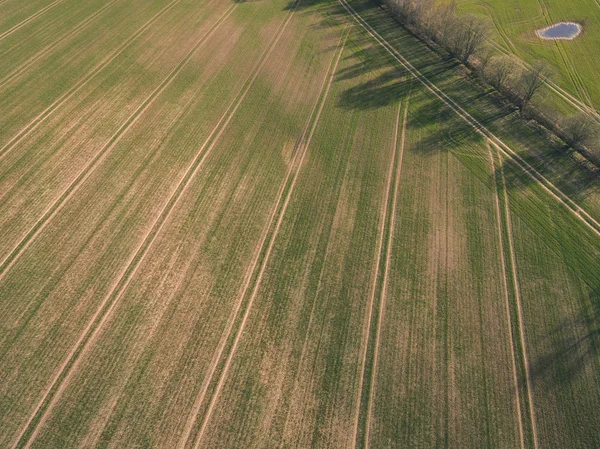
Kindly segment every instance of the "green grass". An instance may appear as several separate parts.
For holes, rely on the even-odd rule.
[[[460,11],[476,13],[488,17],[493,24],[496,41],[506,50],[517,55],[528,63],[541,59],[548,61],[555,70],[555,81],[581,101],[598,109],[600,105],[600,97],[599,78],[595,56],[598,52],[598,40],[600,36],[600,6],[597,2],[578,0],[571,2],[565,2],[554,0],[529,0],[525,2],[514,0],[505,1],[493,0],[484,1],[476,0],[461,0],[457,2]],[[544,41],[535,36],[535,30],[560,21],[574,21],[584,25],[584,33],[573,41]]]
[[[3,405],[17,416],[16,406],[27,408],[37,399],[33,394],[27,399],[22,395],[43,389],[66,355],[140,242],[148,226],[159,211],[174,186],[174,180],[179,178],[236,93],[242,86],[244,79],[234,75],[227,65],[212,67],[209,55],[216,49],[227,55],[230,35],[226,31],[214,40],[212,48],[199,53],[187,69],[190,76],[178,77],[145,115],[149,120],[141,120],[117,146],[38,239],[28,253],[3,281],[3,323],[4,363],[11,366],[22,364],[21,376],[3,384],[6,392]],[[262,14],[263,19],[245,27],[248,39],[242,39],[243,44],[235,47],[231,56],[239,70],[249,72],[267,43],[260,46],[252,45],[252,36],[262,27],[273,20],[280,21],[280,15]],[[23,356],[32,342],[32,335],[36,335],[41,344],[31,354],[32,360]],[[209,67],[218,70],[209,78],[201,77]],[[186,110],[181,109],[187,97],[193,100]],[[238,13],[252,19],[256,15],[245,13],[242,8]],[[15,383],[28,384],[27,392]],[[5,437],[11,437],[7,424]],[[47,320],[48,312],[55,318]],[[16,419],[10,425],[20,425]],[[50,356],[45,354],[52,348]],[[23,370],[30,370],[26,376]]]
[[[561,384],[544,390],[534,385],[534,404],[539,421],[539,440],[550,447],[568,445],[580,447],[597,444],[598,435],[591,430],[598,424],[587,422],[579,432],[575,422],[583,417],[595,416],[588,407],[594,407],[597,395],[588,396],[590,390],[582,385],[594,385],[598,380],[585,377],[583,372],[574,372],[573,365],[598,363],[594,346],[597,324],[595,287],[598,283],[598,237],[579,223],[577,219],[528,178],[514,164],[503,161],[512,212],[536,237],[537,251],[552,253],[541,264],[541,259],[524,267],[518,263],[522,257],[531,255],[532,251],[517,249],[518,276],[524,286],[536,276],[529,271],[534,267],[547,282],[561,286],[570,282],[564,275],[552,276],[553,271],[575,273],[579,288],[571,290],[553,305],[553,294],[542,293],[532,297],[527,291],[522,294],[525,312],[525,334],[529,335],[537,330],[538,338],[527,338],[530,370],[536,371],[543,346],[557,353],[551,363],[544,363],[545,376],[563,378],[570,374],[573,378]],[[527,158],[528,162],[540,169],[552,180],[591,210],[596,210],[597,196],[594,189],[576,189],[578,176],[582,180],[580,186],[588,185],[581,169],[566,169],[574,162],[556,152],[534,128],[528,128],[509,115],[500,119],[486,120],[495,111],[502,111],[463,80],[447,76],[449,71],[441,71],[434,65],[423,60],[423,53],[413,52],[406,37],[397,48],[425,72],[431,74],[430,78],[448,94]],[[431,100],[431,105],[419,114],[432,126],[440,128],[436,141],[453,153],[476,176],[489,187],[493,186],[493,175],[485,167],[486,150],[466,127],[435,101]],[[579,333],[588,337],[577,350],[584,353],[586,358],[566,355],[565,347],[576,350],[569,342],[578,341],[572,334],[552,331],[549,318],[561,316],[559,311],[567,298],[571,309],[570,314],[584,314],[585,320],[573,320],[579,327]],[[539,303],[542,297],[544,305],[534,314],[528,311],[530,304]],[[587,366],[586,376],[592,376],[593,369]],[[388,35],[402,35],[402,31],[392,32]],[[434,115],[434,110],[442,110],[438,115]],[[513,303],[512,315],[516,317]],[[566,180],[566,173],[573,176]],[[416,396],[422,399],[422,392]]]
[[[357,447],[521,447],[532,447],[534,435],[529,409],[533,407],[539,447],[593,447],[600,444],[598,357],[600,238],[508,158],[499,155],[457,115],[407,73],[333,1],[302,1],[267,58],[262,59],[290,10],[289,1],[242,2],[174,77],[169,74],[231,3],[223,0],[203,4],[182,0],[155,21],[71,98],[58,106],[0,160],[0,257],[5,258],[25,235],[23,250],[0,275],[0,445],[10,447],[31,417],[26,433],[35,448],[104,447],[209,447],[352,447],[356,436]],[[0,78],[53,42],[50,29],[67,38],[0,89],[0,146],[5,144],[166,5],[118,1],[78,33],[69,32],[102,4],[94,2],[69,10],[67,1],[0,44],[13,63],[0,63]],[[539,129],[525,123],[489,91],[472,83],[454,62],[442,59],[369,2],[352,0],[358,12],[427,77],[594,217],[600,217],[600,202],[594,178]],[[10,0],[0,4],[0,31],[34,12]],[[107,154],[50,216],[44,214],[103,148]],[[406,109],[408,118],[402,164],[394,127]],[[330,86],[326,82],[346,31],[345,46]],[[37,415],[33,411],[57,373],[58,381]],[[194,173],[187,169],[202,151],[207,155]],[[16,45],[29,32],[36,39]],[[41,219],[40,233],[28,232]]]
[[[394,234],[389,292],[384,324],[381,365],[377,384],[372,447],[383,447],[388,440],[411,447],[456,446],[491,447],[515,447],[519,440],[516,424],[510,349],[507,340],[509,331],[504,303],[498,238],[493,191],[475,177],[462,162],[462,158],[472,158],[468,147],[458,144],[451,147],[440,138],[436,126],[421,120],[421,107],[431,99],[419,88],[412,94],[403,171],[401,177],[397,224]],[[485,154],[478,154],[485,164]],[[489,161],[486,172],[492,173]]]
[[[259,446],[319,447],[348,445],[353,437],[352,428],[360,397],[358,368],[366,338],[365,329],[376,260],[376,246],[389,162],[393,148],[392,138],[397,105],[365,111],[340,108],[344,92],[374,77],[370,73],[344,80],[343,75],[348,68],[360,63],[350,50],[356,47],[356,35],[352,33],[314,137],[310,145],[286,214],[277,237],[246,328],[208,432],[206,447],[218,447],[221,441],[227,441],[230,432],[221,425],[231,409],[241,409],[239,403],[248,399],[236,393],[245,383],[252,400],[244,426],[232,422],[236,444],[242,445],[259,442]]]

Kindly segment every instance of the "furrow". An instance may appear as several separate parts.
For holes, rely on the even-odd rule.
[[[51,9],[64,1],[65,0],[55,0],[55,1],[43,8],[39,11],[8,30],[0,34],[0,41],[4,39],[8,36],[15,32],[22,27],[26,25],[37,18],[42,15],[47,11]]]
[[[600,223],[581,207],[559,189],[542,174],[533,167],[486,127],[460,106],[419,71],[390,44],[375,31],[345,0],[339,0],[342,5],[360,26],[374,39],[401,65],[412,74],[432,93],[489,142],[517,165],[532,179],[536,182],[548,193],[559,202],[569,209],[574,215],[596,235],[600,237]]]
[[[389,272],[390,268],[392,251],[392,244],[395,227],[398,194],[400,177],[401,175],[407,125],[409,97],[407,97],[404,108],[404,116],[400,118],[401,109],[399,108],[394,140],[398,146],[398,159],[396,169],[394,185],[391,201],[391,209],[388,229],[387,230],[386,254],[381,285],[381,295],[379,309],[379,316],[377,326],[375,341],[373,361],[373,367],[370,382],[370,392],[368,401],[365,430],[365,445],[368,449],[370,440],[370,424],[373,408],[373,402],[375,391],[377,370],[379,359],[379,353],[381,337],[381,332],[386,304]],[[402,129],[399,145],[398,142],[400,121],[402,120]]]
[[[191,441],[191,432],[182,439],[181,447],[185,447],[191,442],[194,449],[198,449],[204,435],[217,399],[222,388],[238,344],[254,302],[280,227],[308,150],[327,99],[345,44],[348,35],[346,32],[340,41],[337,57],[332,60],[322,89],[322,93],[304,133],[294,154],[294,160],[291,165],[292,169],[288,172],[277,202],[263,236],[257,255],[250,268],[246,283],[240,295],[240,299],[236,307],[236,312],[227,332],[231,332],[244,298],[250,289],[252,281],[255,278],[253,287],[240,323],[234,338],[206,412],[203,416],[199,431],[195,439]],[[195,404],[192,420],[188,427],[192,431],[209,386],[212,381],[230,335],[227,336],[219,353],[215,358],[212,370],[207,377],[207,381]],[[291,12],[289,20],[300,3],[298,0]],[[264,254],[261,260],[260,254]]]
[[[520,390],[518,378],[516,351],[513,336],[513,327],[511,315],[511,311],[509,293],[509,286],[503,234],[502,215],[500,207],[500,199],[498,187],[499,180],[496,174],[496,166],[492,148],[488,145],[491,167],[494,174],[494,187],[498,235],[500,247],[500,257],[504,290],[508,328],[509,341],[512,358],[512,363],[515,393],[515,399],[519,432],[521,444],[521,448],[525,449],[525,435],[523,427],[523,420],[521,408]]]
[[[101,328],[103,323],[107,320],[116,303],[121,296],[143,258],[177,202],[208,153],[203,151],[206,146],[206,142],[199,151],[168,201],[165,205],[138,249],[131,258],[124,273],[102,302],[71,351],[37,405],[19,436],[14,447],[30,447],[41,426],[66,385],[68,379],[74,370],[81,355],[89,346]],[[233,4],[201,39],[200,42],[205,42],[206,38],[230,15],[238,4]],[[211,133],[207,142],[217,133],[217,139],[223,131],[218,129],[222,125],[226,126],[230,117],[227,121],[223,116]],[[147,104],[145,110],[151,105]],[[42,415],[38,421],[37,416]],[[109,302],[114,295],[114,300]],[[195,49],[199,48],[198,43]]]
[[[148,28],[157,20],[181,0],[174,0],[149,20],[113,52],[106,57],[99,63],[78,82],[51,104],[20,131],[0,149],[0,160],[19,143],[36,129],[55,111],[64,104],[91,81],[95,76],[111,63],[122,53]]]
[[[273,222],[280,202],[291,174],[296,159],[297,151],[294,151],[290,167],[283,182],[276,201],[276,206],[271,215],[265,232],[258,246],[259,249],[250,267],[249,273],[245,278],[244,286],[236,304],[233,312],[227,324],[227,328],[223,337],[220,341],[212,361],[209,367],[207,375],[197,396],[188,419],[183,433],[178,445],[179,449],[184,449],[191,437],[196,419],[208,390],[210,382],[215,373],[220,360],[225,350],[226,345],[233,331],[233,327],[242,305],[243,299],[248,288],[257,265],[259,257]],[[287,21],[277,30],[280,32]]]
[[[38,61],[44,56],[61,43],[74,36],[87,25],[104,12],[118,0],[111,0],[97,11],[86,18],[72,30],[57,40],[36,53],[17,67],[0,79],[0,89],[17,77],[33,64]]]
[[[163,226],[168,220],[178,201],[186,190],[223,133],[242,103],[279,39],[285,27],[289,22],[290,16],[280,27],[280,32],[274,38],[269,47],[262,54],[246,82],[210,134],[183,176],[140,246],[130,260],[123,274],[100,306],[62,368],[51,389],[56,391],[45,410],[35,430],[26,447],[29,447],[61,395],[66,388],[70,379],[80,363],[82,354],[89,349],[97,338],[103,326],[110,317],[122,295],[126,290]],[[233,8],[238,5],[234,3]]]
[[[517,308],[517,319],[519,330],[520,343],[523,356],[524,372],[526,383],[526,387],[528,398],[528,408],[532,431],[534,448],[539,449],[535,413],[533,394],[531,383],[530,366],[528,357],[524,327],[525,325],[523,315],[522,304],[516,262],[510,215],[509,199],[506,186],[503,167],[500,167],[504,201],[505,228],[507,236],[508,244],[509,263],[511,267],[511,273],[513,281],[513,286]]]
[[[66,188],[58,199],[54,202],[8,255],[0,265],[0,281],[24,252],[78,189],[91,175],[117,144],[152,105],[173,81],[193,56],[211,36],[222,22],[235,10],[235,3],[226,11],[200,39],[173,70],[133,113],[86,166],[82,169],[78,175]]]
[[[371,403],[373,374],[375,361],[373,353],[372,367],[369,361],[369,354],[376,349],[370,350],[372,327],[377,337],[382,314],[382,294],[377,298],[380,285],[380,273],[381,261],[383,257],[385,237],[388,223],[388,209],[394,184],[393,180],[400,147],[398,145],[398,132],[402,105],[400,102],[397,116],[393,151],[385,189],[385,199],[382,204],[379,230],[378,231],[379,237],[377,245],[375,268],[369,301],[366,334],[366,339],[361,359],[361,372],[358,389],[358,397],[355,415],[354,432],[354,447],[369,448],[369,433],[368,429],[370,420],[369,412]],[[365,384],[366,371],[370,371],[367,384]],[[378,319],[377,323],[373,324],[373,317],[376,313]]]

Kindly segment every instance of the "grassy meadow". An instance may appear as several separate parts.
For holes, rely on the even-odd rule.
[[[457,0],[459,11],[483,15],[488,18],[493,27],[493,33],[499,50],[514,54],[527,63],[539,60],[546,60],[553,68],[553,81],[583,104],[596,110],[600,109],[600,76],[597,65],[597,55],[600,49],[600,4],[597,0],[592,1],[576,0],[567,2],[555,0],[529,0],[524,2],[517,0],[491,0],[487,1],[473,0]],[[562,21],[575,22],[583,25],[583,33],[574,40],[541,40],[534,31]],[[555,92],[548,90],[546,94],[552,98],[546,100],[567,112],[571,109],[563,97]]]

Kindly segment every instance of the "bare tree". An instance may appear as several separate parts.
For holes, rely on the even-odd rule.
[[[412,4],[411,6],[412,0],[391,0],[391,5],[392,3],[391,9],[396,18],[402,23],[410,23],[410,19]]]
[[[525,71],[520,78],[518,89],[518,96],[519,106],[522,111],[526,109],[536,94],[543,85],[546,79],[550,77],[551,72],[549,67],[545,61],[538,61],[529,69],[525,70]]]
[[[419,23],[418,26],[423,36],[430,41],[437,41],[436,31],[437,27],[438,6],[434,0],[421,0],[418,4],[418,9],[417,18]]]
[[[383,2],[387,7],[394,18],[399,21],[402,22],[402,18],[400,16],[400,9],[399,0],[383,0]]]
[[[489,28],[487,24],[481,17],[473,15],[467,15],[458,18],[453,22],[449,38],[450,42],[449,46],[453,55],[459,59],[463,64],[467,64],[471,56],[482,49],[487,42],[489,35]]]
[[[488,23],[480,17],[472,15],[460,16],[456,14],[454,0],[445,1],[435,0],[382,0],[388,7],[393,16],[418,36],[441,45],[452,55],[466,65],[472,60],[476,72],[481,79],[494,87],[507,99],[520,108],[522,114],[530,110],[529,106],[550,74],[549,66],[542,62],[538,62],[528,69],[524,69],[514,55],[493,56],[491,51],[486,45],[490,33]],[[594,162],[600,169],[600,148],[595,148],[595,139],[600,138],[600,127],[586,115],[582,114],[561,120],[553,110],[539,111],[531,110],[538,121],[561,137],[572,148],[579,149],[588,156],[594,156]]]
[[[454,0],[450,3],[436,11],[437,20],[433,25],[437,28],[436,33],[441,39],[445,38],[449,35],[449,31],[453,29],[456,19],[456,4]]]
[[[411,26],[416,33],[421,36],[425,35],[427,31],[425,28],[428,22],[427,17],[436,7],[433,0],[400,0],[400,11],[404,18],[404,21]]]
[[[563,120],[561,128],[562,133],[562,137],[569,147],[575,149],[579,149],[593,142],[599,135],[599,131],[595,121],[585,113],[581,113],[570,117]]]
[[[487,48],[484,47],[476,56],[478,61],[477,68],[477,73],[481,80],[485,81],[485,74],[492,56],[492,52]]]
[[[497,56],[490,59],[487,69],[485,72],[485,77],[486,81],[500,91],[505,92],[509,79],[514,76],[517,66],[512,56]]]

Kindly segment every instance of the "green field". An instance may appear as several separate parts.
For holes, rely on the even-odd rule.
[[[540,129],[521,120],[518,112],[497,102],[492,92],[472,83],[457,62],[441,57],[400,27],[384,10],[366,0],[234,1],[144,0],[0,0],[0,448],[434,448],[591,448],[600,446],[600,203],[597,179]],[[594,59],[588,58],[589,71],[576,71],[593,100]],[[578,96],[580,84],[563,85]]]
[[[541,59],[547,61],[553,69],[552,79],[555,89],[547,89],[547,102],[567,113],[581,108],[596,111],[600,109],[600,74],[598,70],[597,56],[600,51],[600,2],[581,0],[566,1],[550,0],[529,0],[524,2],[517,0],[458,0],[459,12],[479,14],[486,17],[493,26],[494,44],[498,52],[505,52],[514,54],[527,64]],[[584,30],[580,36],[573,40],[541,40],[534,31],[562,21],[580,22]]]

